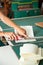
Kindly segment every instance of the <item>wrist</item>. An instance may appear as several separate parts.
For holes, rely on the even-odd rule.
[[[3,15],[0,11],[0,19],[4,18],[3,17]]]
[[[0,32],[0,37],[4,36],[6,34],[4,32]]]

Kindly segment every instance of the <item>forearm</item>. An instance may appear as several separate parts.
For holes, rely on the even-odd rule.
[[[5,16],[1,13],[0,14],[0,18],[3,22],[9,26],[14,28],[17,29],[19,28],[19,26],[12,22],[9,18]]]
[[[9,26],[14,28],[15,29],[16,29],[19,34],[20,35],[25,37],[26,39],[27,37],[27,35],[25,30],[14,23],[7,17],[5,16],[0,12],[0,18],[3,22]]]

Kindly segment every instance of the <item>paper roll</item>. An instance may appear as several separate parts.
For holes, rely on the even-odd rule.
[[[38,46],[34,44],[24,44],[23,47],[20,47],[20,55],[23,54],[29,53],[34,54],[38,54]]]
[[[20,47],[20,56],[27,60],[31,58],[31,59],[35,61],[43,59],[43,57],[41,55],[41,51],[38,47],[37,45],[33,44],[24,44],[23,47]]]

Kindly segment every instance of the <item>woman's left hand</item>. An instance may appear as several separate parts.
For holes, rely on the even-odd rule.
[[[24,29],[20,27],[20,29],[19,27],[17,31],[19,35],[25,38],[28,38],[28,36],[25,29]]]

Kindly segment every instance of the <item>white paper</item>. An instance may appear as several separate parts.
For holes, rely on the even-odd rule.
[[[10,46],[3,46],[5,47],[0,47],[0,65],[19,65],[19,61],[18,58],[15,53]]]
[[[32,26],[20,26],[26,30],[28,37],[34,37],[33,28]],[[21,42],[26,42],[35,41],[35,39],[28,39],[26,40],[23,38],[19,40],[15,40],[16,43]],[[17,33],[17,31],[15,30],[16,35]]]

